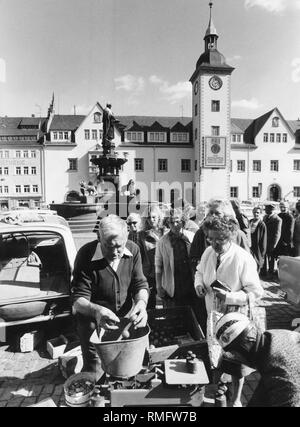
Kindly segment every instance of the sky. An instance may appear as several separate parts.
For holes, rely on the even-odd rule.
[[[0,116],[28,116],[32,114],[45,116],[54,91],[56,114],[87,114],[97,101],[103,106],[110,101],[114,115],[183,116],[192,116],[191,105],[192,89],[189,80],[195,70],[196,62],[204,50],[203,38],[209,22],[209,0],[0,0]],[[219,36],[218,49],[226,57],[227,63],[235,68],[232,77],[232,117],[255,118],[277,106],[286,119],[295,120],[300,117],[300,0],[213,0],[213,20]]]

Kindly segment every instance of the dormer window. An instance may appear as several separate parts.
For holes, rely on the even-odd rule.
[[[96,112],[95,114],[94,112],[94,122],[97,123],[101,123],[101,114],[100,112]]]
[[[278,127],[279,125],[279,117],[274,117],[272,120],[272,127]]]

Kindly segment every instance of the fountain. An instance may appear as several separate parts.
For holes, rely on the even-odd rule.
[[[115,152],[114,135],[114,126],[119,122],[113,115],[111,111],[111,104],[107,104],[103,112],[103,124],[102,153],[97,157],[91,159],[91,163],[98,167],[97,182],[97,187],[91,181],[87,184],[83,181],[80,182],[80,193],[73,191],[70,192],[65,202],[60,204],[51,204],[50,208],[57,211],[58,215],[62,216],[67,219],[80,217],[80,220],[87,219],[93,220],[96,216],[101,216],[102,212],[106,215],[109,212],[125,217],[127,216],[127,208],[128,202],[135,196],[129,192],[122,203],[126,205],[125,209],[120,210],[120,171],[123,165],[127,162],[127,157],[119,158],[119,153]],[[132,184],[132,180],[129,181],[128,188],[130,183]]]

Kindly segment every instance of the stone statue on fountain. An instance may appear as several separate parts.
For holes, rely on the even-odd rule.
[[[103,138],[102,142],[103,152],[104,155],[111,155],[114,148],[114,144],[112,142],[114,138],[114,125],[119,122],[114,116],[111,109],[112,105],[107,103],[106,107],[103,112]]]

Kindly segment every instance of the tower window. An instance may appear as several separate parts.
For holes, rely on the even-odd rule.
[[[220,134],[220,127],[218,126],[212,126],[211,128],[211,132],[212,136],[219,136]]]
[[[198,130],[199,129],[195,128],[195,142],[198,138]]]
[[[278,127],[279,125],[279,117],[274,117],[272,120],[272,127]]]
[[[214,112],[219,112],[220,110],[220,101],[216,100],[212,100],[211,103],[211,111]]]
[[[198,104],[195,104],[195,116],[199,115],[198,114]]]

